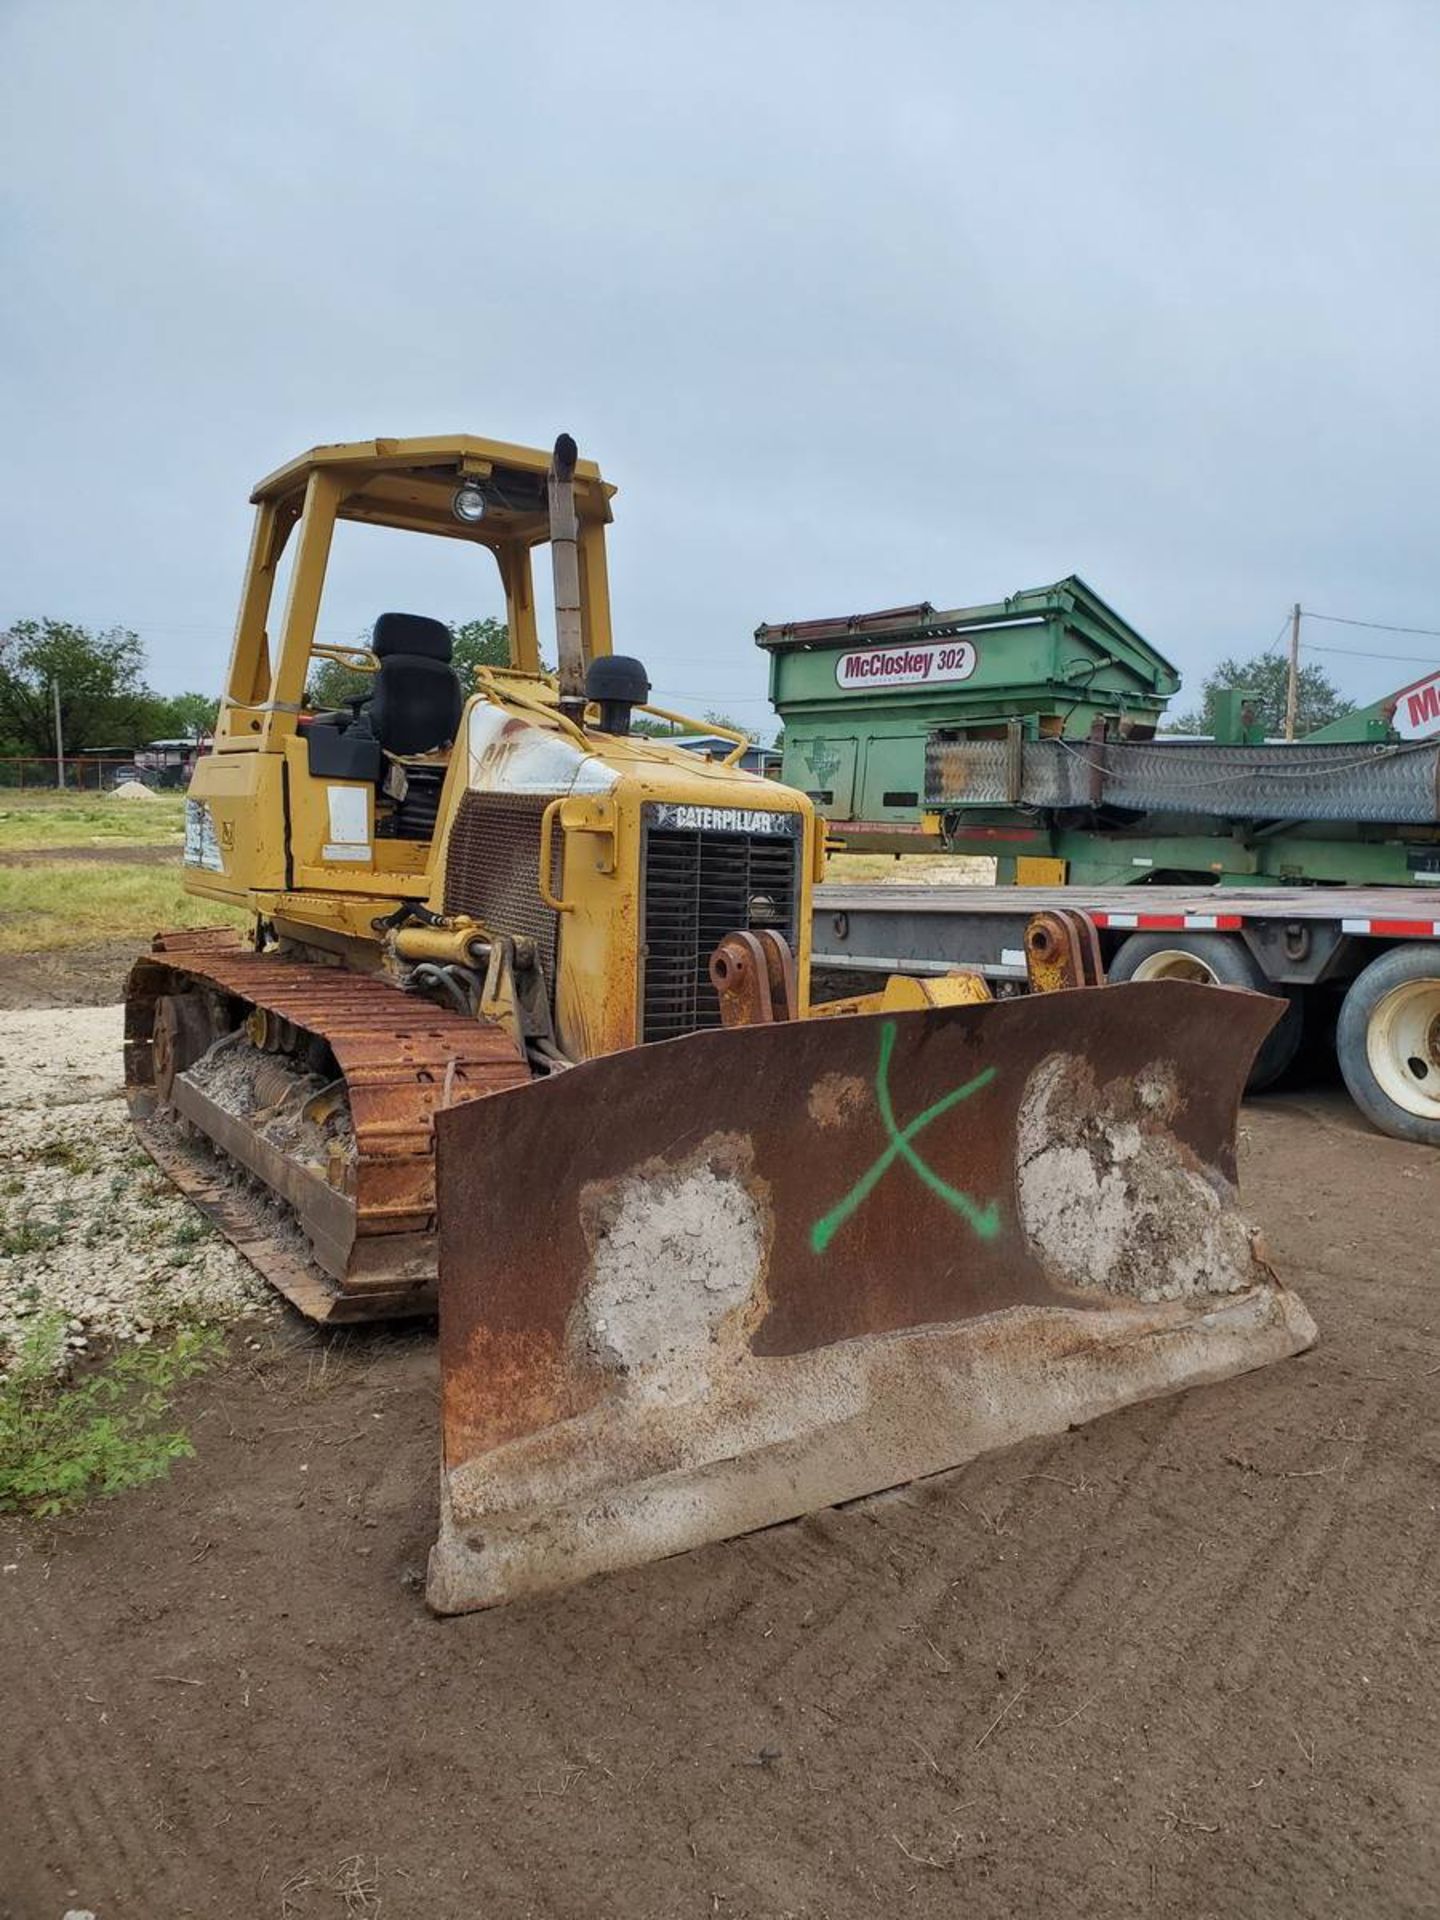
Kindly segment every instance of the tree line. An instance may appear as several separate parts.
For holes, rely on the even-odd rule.
[[[145,681],[145,647],[136,632],[119,627],[95,631],[64,621],[44,618],[17,621],[0,635],[0,756],[54,757],[56,753],[55,711],[58,688],[61,733],[67,756],[100,746],[133,750],[151,739],[190,737],[212,730],[219,701],[201,693],[160,696]]]
[[[214,731],[219,709],[218,696],[201,692],[161,695],[148,684],[145,648],[139,634],[123,626],[94,630],[54,618],[18,620],[0,634],[0,757],[56,757],[55,709],[58,688],[61,737],[67,757],[104,747],[132,752],[158,738],[199,738]],[[505,665],[509,657],[505,622],[483,619],[453,625],[456,667],[466,679],[476,665]],[[372,690],[370,675],[318,660],[305,694],[312,708],[340,707]]]

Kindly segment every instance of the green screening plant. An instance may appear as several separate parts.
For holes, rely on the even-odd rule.
[[[62,1514],[92,1497],[112,1495],[162,1478],[175,1460],[194,1455],[188,1435],[169,1423],[175,1390],[219,1353],[219,1336],[207,1329],[181,1329],[169,1344],[124,1349],[89,1378],[72,1382],[63,1376],[65,1316],[54,1311],[36,1316],[27,1329],[10,1373],[0,1386],[0,1511],[43,1516]]]

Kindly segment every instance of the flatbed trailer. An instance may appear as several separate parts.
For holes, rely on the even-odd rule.
[[[835,972],[937,974],[958,968],[981,972],[1003,993],[1025,990],[1024,926],[1034,912],[1079,907],[1096,921],[1109,978],[1188,978],[1278,994],[1288,1000],[1287,1012],[1262,1051],[1250,1087],[1269,1085],[1291,1068],[1302,1046],[1333,1050],[1351,1096],[1374,1125],[1395,1137],[1440,1147],[1440,887],[1165,887],[1059,888],[828,884],[816,890],[812,925],[813,965]]]

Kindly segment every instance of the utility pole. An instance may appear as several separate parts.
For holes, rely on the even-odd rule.
[[[1285,720],[1285,740],[1291,741],[1295,740],[1297,715],[1301,606],[1296,602],[1292,608]]]
[[[63,789],[65,782],[64,751],[61,714],[60,691],[58,680],[52,680],[56,749],[57,787]]]

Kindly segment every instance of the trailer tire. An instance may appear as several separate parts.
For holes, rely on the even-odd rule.
[[[1426,943],[1392,947],[1358,973],[1344,997],[1337,1028],[1337,1052],[1344,1081],[1357,1106],[1376,1127],[1390,1136],[1419,1144],[1440,1146],[1440,945]]]
[[[1290,1066],[1299,1049],[1303,1031],[1301,997],[1276,990],[1243,942],[1218,933],[1136,933],[1124,941],[1106,971],[1109,982],[1174,978],[1245,989],[1283,999],[1287,1009],[1258,1052],[1247,1083],[1247,1092],[1257,1092],[1272,1085]]]

